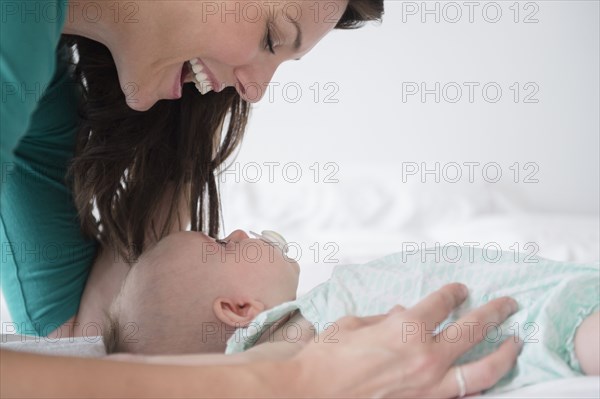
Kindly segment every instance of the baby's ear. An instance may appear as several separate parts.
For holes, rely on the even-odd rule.
[[[217,318],[222,322],[232,327],[245,327],[261,312],[265,310],[265,306],[262,302],[254,300],[233,300],[229,298],[219,297],[213,302],[213,310]]]

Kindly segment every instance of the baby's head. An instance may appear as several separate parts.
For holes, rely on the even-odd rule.
[[[132,267],[110,309],[104,337],[108,352],[122,352],[152,354],[174,354],[224,351],[227,339],[236,328],[248,325],[258,313],[284,302],[295,299],[300,269],[298,263],[286,257],[279,246],[261,239],[251,239],[243,231],[237,230],[223,240],[215,240],[202,233],[194,232],[180,232],[169,235],[148,251]]]

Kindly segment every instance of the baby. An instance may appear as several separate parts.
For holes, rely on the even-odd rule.
[[[251,239],[239,229],[224,240],[215,240],[201,233],[191,232],[176,233],[165,238],[131,269],[111,309],[105,341],[108,353],[121,352],[152,354],[170,354],[220,352],[231,354],[259,348],[278,350],[285,346],[317,339],[335,341],[335,321],[346,315],[365,316],[385,313],[398,304],[410,307],[445,284],[456,281],[466,284],[470,289],[469,298],[434,331],[426,331],[409,325],[398,335],[439,333],[440,339],[457,340],[461,334],[469,334],[469,330],[454,322],[467,312],[500,296],[512,296],[521,308],[501,325],[490,323],[484,340],[458,360],[457,364],[468,363],[491,353],[508,337],[517,336],[525,343],[515,367],[488,392],[496,393],[552,379],[598,373],[600,353],[600,263],[578,264],[552,261],[519,253],[488,251],[470,247],[444,247],[437,252],[396,253],[363,265],[337,266],[330,279],[299,298],[296,293],[300,268],[297,263],[285,256],[286,241],[274,232],[266,232]]]
[[[164,238],[148,251],[132,266],[108,315],[108,327],[103,329],[107,353],[122,352],[152,354],[172,354],[217,352],[224,353],[226,341],[218,334],[210,333],[228,331],[230,336],[236,327],[248,325],[257,315],[266,310],[295,299],[300,269],[298,263],[285,256],[276,238],[264,238],[250,239],[244,231],[236,230],[223,240],[215,240],[200,232],[178,232]]]

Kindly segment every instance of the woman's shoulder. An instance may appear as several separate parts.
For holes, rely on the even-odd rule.
[[[28,128],[30,118],[56,70],[56,52],[68,9],[68,2],[61,0],[33,0],[12,2],[0,0],[2,23],[0,29],[2,40],[0,55],[0,74],[2,89],[2,100],[0,104],[2,112],[2,142],[0,143],[3,159],[11,154],[18,141]]]

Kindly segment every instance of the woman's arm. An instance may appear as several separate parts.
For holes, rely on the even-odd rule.
[[[300,342],[294,342],[278,341],[280,342],[266,343],[255,346],[244,352],[227,355],[214,353],[215,354],[195,354],[173,355],[147,355],[123,353],[118,353],[109,355],[105,358],[111,360],[151,364],[174,365],[235,365],[246,364],[265,361],[284,361],[291,358],[301,350],[304,344]]]
[[[77,108],[79,93],[69,74],[70,68],[65,59],[69,56],[70,50],[63,46],[55,53],[59,59],[54,67],[54,59],[47,63],[57,70],[49,86],[46,81],[38,81],[37,85],[46,88],[28,122],[18,127],[19,139],[12,153],[13,159],[2,158],[3,175],[0,184],[0,237],[2,244],[2,289],[15,326],[23,334],[47,335],[75,314],[96,252],[95,240],[86,239],[81,232],[77,212],[65,176],[72,156],[78,122]],[[11,113],[3,102],[1,120]],[[43,39],[44,49],[40,51],[56,55]],[[18,133],[4,129],[4,123],[0,135]],[[22,36],[8,36],[8,43],[11,39]],[[31,48],[28,53],[36,53]],[[35,65],[39,61],[29,61]]]
[[[154,397],[169,398],[198,397],[279,397],[296,391],[293,385],[287,385],[296,378],[296,362],[264,362],[241,365],[182,366],[121,362],[90,358],[78,358],[40,355],[1,350],[0,372],[3,380],[1,394],[2,398],[23,397],[92,397]]]
[[[337,322],[336,342],[318,339],[298,348],[298,352],[285,360],[268,360],[230,365],[172,365],[109,361],[111,360],[54,357],[2,351],[0,360],[2,380],[1,395],[5,397],[79,397],[84,396],[107,397],[314,397],[432,397],[447,398],[456,397],[459,391],[453,365],[454,361],[482,340],[488,323],[501,323],[516,310],[507,298],[498,298],[462,317],[456,324],[468,326],[459,339],[449,342],[419,333],[422,327],[431,333],[436,323],[440,323],[467,297],[459,284],[449,284],[438,290],[410,309],[395,308],[386,315],[362,318],[346,317]],[[514,340],[508,339],[494,353],[462,367],[468,395],[489,388],[513,367],[520,347]],[[417,326],[417,334],[405,335],[406,325]],[[227,355],[209,355],[213,361],[229,361]],[[210,358],[198,355],[199,362]],[[35,375],[35,383],[31,383],[31,375]]]

